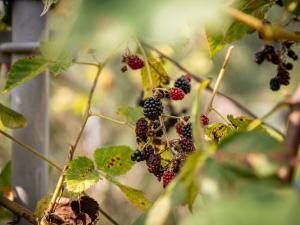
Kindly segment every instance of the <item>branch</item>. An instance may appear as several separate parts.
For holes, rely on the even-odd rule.
[[[213,102],[214,98],[216,95],[219,87],[223,78],[225,71],[226,68],[233,49],[233,46],[230,46],[227,51],[224,62],[220,71],[218,75],[218,77],[215,85],[210,99],[207,108],[206,113],[207,115],[213,106]]]
[[[111,216],[100,207],[99,206],[99,210],[102,215],[109,220],[112,224],[117,225],[119,225],[119,223],[114,220]]]
[[[289,102],[291,105],[291,110],[289,116],[287,133],[285,139],[285,145],[286,149],[292,158],[293,157],[297,157],[298,153],[298,150],[300,142],[300,82],[295,92],[291,98],[290,97]],[[290,167],[288,173],[287,180],[288,182],[292,182],[294,175],[295,171],[295,167]]]
[[[39,158],[45,161],[49,164],[56,168],[57,170],[62,171],[63,169],[54,162],[49,159],[42,154],[41,154],[36,150],[28,145],[24,143],[0,129],[0,133],[8,138],[14,142],[19,145],[25,150],[33,154]]]
[[[195,74],[194,74],[188,70],[175,60],[162,52],[156,48],[144,42],[142,42],[143,45],[149,49],[150,49],[156,52],[163,58],[168,60],[169,61],[179,69],[184,72],[188,74],[196,81],[201,83],[203,80],[202,78]],[[229,96],[219,91],[217,91],[217,95],[221,96],[227,99],[231,102],[238,108],[251,117],[257,120],[258,116],[250,110],[245,106],[236,100]],[[262,123],[264,124],[272,129],[278,133],[282,136],[284,136],[284,134],[276,128],[271,125],[270,125],[266,123]],[[210,86],[209,87],[208,85],[207,90],[211,92],[213,91],[213,88]]]
[[[5,197],[1,194],[0,195],[0,205],[1,205],[9,210],[14,213],[14,214],[19,216],[22,217],[29,222],[34,225],[38,225],[37,219],[32,212],[28,209],[17,203],[12,201]]]
[[[244,13],[236,9],[230,7],[226,7],[228,8],[225,8],[225,12],[240,22],[245,24],[255,29],[267,40],[288,40],[298,42],[300,42],[300,35],[292,32],[290,32],[284,29],[280,26],[274,24],[270,25],[263,24],[263,22],[259,19],[250,15]]]

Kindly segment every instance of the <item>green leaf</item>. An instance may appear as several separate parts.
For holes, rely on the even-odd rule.
[[[8,74],[8,79],[7,79],[3,93],[6,93],[17,86],[31,79],[39,74],[45,70],[49,64],[46,59],[40,56],[35,56],[31,57],[20,59],[13,64]]]
[[[67,70],[72,64],[72,56],[71,52],[65,51],[59,56],[57,60],[50,63],[49,64],[48,69],[49,67],[50,72],[54,74],[55,76]]]
[[[78,193],[85,191],[94,185],[98,182],[100,177],[98,173],[95,169],[93,161],[86,157],[79,157],[69,162],[68,167],[68,169],[65,174],[66,178],[65,180],[68,191]]]
[[[121,107],[117,110],[117,114],[124,117],[127,121],[128,123],[135,124],[137,120],[143,116],[142,108],[140,107],[132,107],[128,106],[126,107]]]
[[[125,195],[131,203],[140,209],[144,211],[146,210],[150,207],[151,203],[146,197],[144,193],[144,192],[141,191],[127,186],[120,183],[115,180],[111,179],[107,179],[111,182],[119,187],[119,188]]]
[[[235,20],[227,26],[225,22],[222,28],[223,30],[217,32],[213,32],[212,29],[208,28],[206,30],[206,34],[211,58],[213,58],[225,45],[241,39],[247,34],[253,32],[253,29],[246,25]],[[269,10],[273,3],[272,1],[268,0],[242,0],[238,1],[238,5],[232,6],[245,13],[253,16],[257,18],[262,19],[267,11]]]
[[[50,8],[52,4],[54,4],[58,2],[58,0],[42,0],[43,4],[44,4],[44,8],[41,14],[39,15],[41,16],[45,15]]]
[[[36,205],[34,212],[34,214],[37,218],[41,219],[44,215],[45,214],[45,210],[47,209],[52,197],[52,196],[53,195],[50,194],[46,195],[39,199],[39,200]]]
[[[236,131],[235,130],[229,126],[225,124],[221,123],[213,123],[209,125],[208,125],[206,129],[205,130],[205,134],[212,140],[219,142],[224,138],[228,136],[232,133]]]
[[[1,171],[0,176],[0,193],[4,191],[5,188],[11,188],[11,182],[12,168],[11,161],[7,162],[6,164]]]
[[[112,147],[108,147],[97,149],[95,150],[94,155],[94,159],[96,164],[98,168],[99,169],[110,175],[114,176],[118,176],[124,174],[130,170],[134,164],[134,163],[131,159],[131,155],[133,151],[134,150],[127,146],[110,146]]]
[[[27,119],[21,114],[5,106],[0,103],[0,118],[2,123],[5,127],[14,129],[15,128],[22,128],[26,126],[27,124]]]
[[[153,83],[153,87],[158,87],[158,86],[162,87],[166,87],[169,83],[169,77],[161,62],[157,59],[151,56],[149,56],[148,59],[152,81]],[[152,95],[151,85],[150,83],[149,76],[147,72],[146,66],[141,70],[142,82],[144,90],[144,98],[146,98]]]

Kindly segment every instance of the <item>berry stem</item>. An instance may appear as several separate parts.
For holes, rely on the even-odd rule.
[[[136,42],[142,54],[143,58],[144,59],[147,73],[150,84],[151,90],[154,88],[153,83],[152,77],[151,74],[150,66],[147,55],[146,54],[145,50],[137,37],[135,37]]]
[[[57,170],[62,171],[63,169],[58,165],[54,162],[46,157],[42,154],[41,154],[36,150],[30,146],[24,143],[0,129],[0,133],[8,138],[14,142],[22,147],[23,147],[23,149],[33,154],[39,158],[45,161],[57,169]]]
[[[211,96],[210,100],[208,104],[208,106],[205,114],[208,115],[211,110],[213,107],[213,102],[216,95],[219,87],[224,76],[225,70],[228,64],[232,51],[234,47],[235,46],[230,46],[227,51],[224,62],[218,75],[218,77],[212,93]]]
[[[213,107],[212,106],[211,111],[212,111],[216,113],[225,123],[230,125],[230,124],[226,118],[219,112]]]
[[[90,112],[89,116],[94,116],[110,121],[118,124],[125,125],[129,126],[130,128],[134,128],[132,125],[125,121],[120,121],[107,116],[102,115],[97,113],[91,112]]]

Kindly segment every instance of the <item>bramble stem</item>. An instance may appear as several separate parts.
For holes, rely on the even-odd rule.
[[[166,141],[167,145],[168,149],[170,146],[170,145],[166,130],[165,124],[164,123],[163,116],[160,116],[159,118],[161,126],[162,126],[163,131],[163,135]]]
[[[14,137],[10,135],[4,131],[0,129],[0,133],[8,138],[14,142],[19,145],[25,150],[33,154],[39,158],[45,161],[57,169],[57,170],[62,171],[63,169],[54,162],[43,155],[33,148],[17,139]]]
[[[151,74],[150,65],[148,59],[148,58],[144,49],[142,45],[138,39],[139,38],[135,37],[136,42],[138,46],[141,51],[142,55],[144,59],[147,72],[148,78],[150,83],[151,91],[154,88],[153,83],[153,82]]]
[[[290,105],[286,102],[280,102],[274,106],[269,112],[262,116],[259,120],[263,122],[265,120],[279,109],[282,107],[287,106],[288,106]]]
[[[227,51],[224,62],[220,71],[218,75],[218,77],[212,93],[211,96],[206,112],[207,115],[213,107],[213,102],[216,95],[219,87],[224,76],[225,71],[227,64],[228,66],[229,59],[231,55],[232,51],[234,47],[235,46],[230,46]]]
[[[97,113],[91,112],[90,111],[90,116],[94,116],[110,121],[118,124],[125,125],[128,123],[125,121],[120,121],[107,116],[102,115]]]
[[[290,32],[284,29],[280,26],[272,24],[273,25],[265,25],[261,20],[240,11],[236,9],[230,7],[226,7],[228,8],[225,8],[225,12],[240,22],[245,24],[255,29],[259,32],[260,32],[264,39],[269,40],[289,40],[291,41],[300,42],[300,35],[293,32]]]
[[[89,66],[93,66],[98,67],[98,64],[96,63],[87,62],[73,61],[74,64],[83,65]]]
[[[117,222],[107,213],[100,207],[99,206],[99,210],[102,215],[109,220],[112,224],[117,225],[119,225],[119,223]]]
[[[0,195],[0,205],[1,205],[6,208],[12,212],[16,215],[22,217],[32,224],[34,225],[38,225],[38,223],[37,219],[34,214],[30,210],[19,204],[10,200],[2,195],[1,193]]]
[[[183,117],[174,116],[170,115],[162,114],[162,117],[171,118],[176,119],[180,119]]]

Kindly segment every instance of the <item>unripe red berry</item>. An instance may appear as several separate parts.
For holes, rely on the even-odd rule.
[[[182,89],[178,88],[174,87],[176,88],[171,88],[169,92],[170,94],[170,98],[173,100],[181,100],[183,99],[185,95]]]
[[[163,186],[164,188],[167,187],[168,184],[174,179],[177,174],[175,172],[171,171],[165,171],[163,175]]]
[[[209,124],[209,119],[206,115],[202,114],[201,114],[200,118],[200,122],[202,126],[205,126]]]

